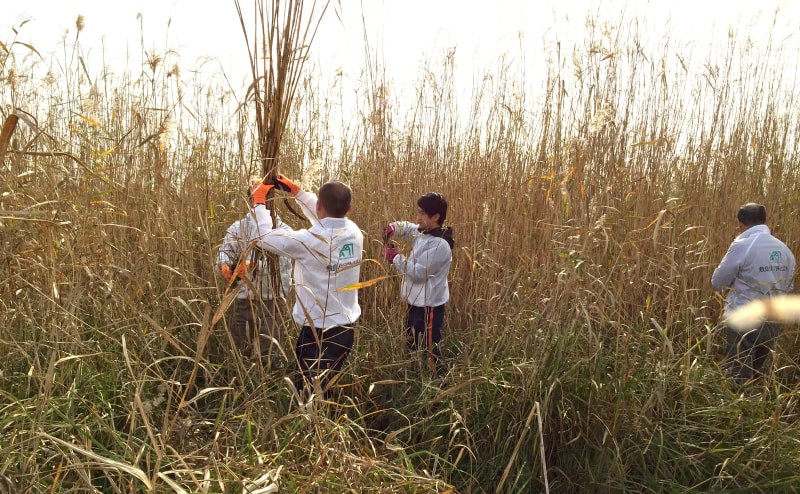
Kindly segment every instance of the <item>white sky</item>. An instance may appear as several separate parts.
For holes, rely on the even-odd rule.
[[[404,74],[415,73],[421,61],[457,46],[457,71],[470,77],[480,68],[486,68],[497,55],[520,45],[518,33],[522,33],[526,44],[533,50],[541,48],[544,31],[582,30],[587,7],[611,18],[645,16],[657,26],[671,25],[675,36],[702,42],[710,41],[712,29],[724,32],[729,24],[745,24],[761,11],[765,23],[769,23],[777,6],[781,6],[780,23],[796,34],[798,30],[798,2],[767,0],[602,0],[479,0],[334,0],[330,2],[339,15],[329,9],[314,47],[334,70],[342,66],[348,75],[354,75],[363,65],[362,3],[369,44],[382,53],[386,65],[402,86]],[[243,79],[247,65],[243,38],[233,0],[142,0],[121,2],[104,0],[32,0],[13,2],[6,0],[0,25],[0,40],[7,43],[13,39],[12,27],[19,28],[18,40],[32,44],[47,58],[46,52],[60,51],[59,43],[66,32],[67,43],[73,43],[76,34],[75,21],[79,13],[85,17],[85,29],[79,36],[89,64],[100,67],[103,44],[109,60],[124,61],[127,46],[132,52],[131,63],[140,63],[142,25],[145,49],[155,48],[162,53],[168,48],[177,49],[184,67],[192,69],[198,56],[214,56],[235,82]],[[252,8],[251,0],[240,0],[245,12]]]

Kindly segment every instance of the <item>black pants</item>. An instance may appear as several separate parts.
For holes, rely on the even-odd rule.
[[[749,381],[762,375],[764,363],[779,333],[779,324],[771,322],[765,322],[758,328],[748,331],[737,331],[726,327],[728,363],[731,376],[736,380],[739,385],[744,385]]]
[[[322,330],[303,325],[296,344],[297,370],[295,378],[295,385],[304,400],[314,391],[313,381],[319,379],[319,384],[327,399],[330,393],[329,386],[340,370],[354,343],[354,334],[353,325],[331,327]]]
[[[442,360],[440,351],[441,331],[444,319],[445,311],[445,305],[433,307],[419,307],[409,304],[406,329],[409,349],[413,351],[421,349],[427,349],[426,359],[435,373],[442,375],[447,372]]]

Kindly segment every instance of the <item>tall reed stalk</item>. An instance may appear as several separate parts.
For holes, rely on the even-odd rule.
[[[311,8],[307,9],[306,1],[294,0],[286,2],[255,0],[254,6],[253,29],[249,30],[240,3],[236,0],[235,4],[248,50],[253,82],[247,91],[246,100],[255,106],[256,127],[261,155],[263,176],[271,178],[277,173],[281,140],[292,119],[293,102],[304,73],[304,67],[315,35],[329,2],[311,2]]]

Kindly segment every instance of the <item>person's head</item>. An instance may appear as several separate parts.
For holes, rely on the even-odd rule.
[[[319,190],[318,210],[321,207],[323,209],[322,214],[329,217],[342,218],[350,211],[352,194],[350,188],[342,182],[332,181],[323,185]],[[320,212],[318,211],[318,217]]]
[[[755,203],[746,203],[740,207],[737,213],[737,218],[743,230],[756,225],[760,225],[766,223],[766,209],[763,205]]]
[[[417,204],[419,208],[418,213],[418,222],[419,226],[423,231],[427,231],[437,227],[443,225],[447,215],[447,201],[443,196],[437,193],[427,193],[418,199]]]

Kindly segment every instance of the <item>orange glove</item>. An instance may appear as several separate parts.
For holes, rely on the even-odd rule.
[[[236,273],[237,276],[243,276],[250,270],[251,266],[251,262],[248,260],[244,262],[242,262],[237,266]]]
[[[257,181],[252,184],[249,190],[250,195],[253,201],[253,205],[260,204],[265,204],[266,197],[269,192],[274,186],[265,184],[261,181]]]
[[[231,266],[226,264],[221,266],[220,270],[223,277],[227,283],[230,283],[234,275],[239,276],[244,276],[251,266],[251,262],[249,260],[239,264],[233,271]]]
[[[300,190],[298,185],[293,182],[285,176],[281,174],[277,174],[274,178],[273,181],[276,187],[277,187],[284,191],[289,192],[291,196],[295,196]]]

